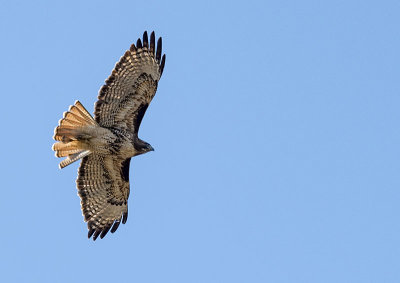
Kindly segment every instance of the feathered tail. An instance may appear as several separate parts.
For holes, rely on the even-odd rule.
[[[92,129],[98,127],[98,125],[90,114],[79,101],[76,101],[74,105],[70,107],[68,111],[64,113],[63,118],[59,121],[59,125],[55,129],[53,138],[58,142],[54,144],[52,148],[55,152],[55,157],[68,157],[59,164],[60,169],[65,167],[78,160],[90,154],[91,152],[87,147],[86,141],[92,137],[90,133]]]

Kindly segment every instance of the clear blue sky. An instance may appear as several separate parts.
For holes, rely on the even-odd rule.
[[[0,266],[0,282],[230,282],[400,282],[400,12],[400,1],[287,1],[62,1],[2,1],[0,12],[1,43],[0,48],[2,147],[0,212],[2,216]],[[143,120],[140,136],[155,148],[154,152],[135,158],[131,165],[131,192],[128,223],[102,240],[88,240],[75,185],[78,163],[59,171],[57,159],[51,149],[53,130],[65,110],[78,98],[91,112],[99,89],[124,51],[145,31],[155,30],[157,36],[162,36],[167,60],[157,94]]]

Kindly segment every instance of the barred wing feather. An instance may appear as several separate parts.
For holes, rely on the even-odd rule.
[[[150,42],[146,31],[143,36],[143,43],[139,38],[136,45],[132,44],[130,50],[126,51],[117,64],[103,87],[99,90],[98,100],[95,106],[95,120],[100,126],[107,127],[114,127],[137,133],[139,129],[140,124],[148,106],[156,93],[158,82],[162,74],[165,62],[165,53],[161,58],[162,48],[162,39],[159,37],[156,47],[154,31],[150,34]]]

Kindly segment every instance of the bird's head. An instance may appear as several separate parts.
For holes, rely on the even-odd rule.
[[[137,154],[137,155],[146,153],[150,151],[154,151],[154,148],[148,143],[142,140],[138,139],[134,142],[134,146],[138,153]]]
[[[146,143],[146,145],[143,149],[145,152],[154,151],[154,149],[150,144]]]

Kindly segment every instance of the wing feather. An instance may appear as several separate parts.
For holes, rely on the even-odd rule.
[[[100,126],[107,127],[115,127],[137,133],[144,115],[143,109],[147,109],[157,90],[158,82],[161,77],[165,62],[165,54],[161,60],[162,46],[162,41],[161,37],[158,39],[157,46],[155,46],[155,36],[153,31],[150,36],[150,45],[147,32],[143,33],[143,41],[139,38],[136,44],[132,44],[130,48],[121,58],[99,92],[98,99],[95,106],[95,120]],[[155,56],[155,48],[157,50]]]
[[[158,40],[157,44],[156,57],[156,61],[159,62],[160,62],[162,51],[162,41],[161,36]]]
[[[150,51],[153,55],[154,57],[155,51],[155,35],[154,31],[153,31],[150,36]]]
[[[144,48],[148,48],[149,47],[148,40],[148,35],[146,30],[143,35],[143,46]]]
[[[142,48],[143,47],[142,44],[140,37],[137,41],[137,44],[136,44],[138,48]]]
[[[127,202],[130,190],[129,185],[129,165],[130,159],[124,160],[117,159],[115,156],[103,156],[96,154],[92,154],[83,158],[79,168],[77,181],[78,193],[81,199],[81,205],[84,219],[88,224],[88,237],[92,237],[95,241],[99,235],[101,239],[107,234],[110,229],[113,234],[116,231],[122,219],[122,223],[125,224],[128,212]]]

